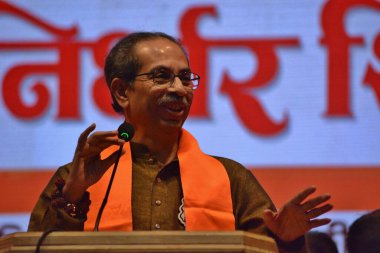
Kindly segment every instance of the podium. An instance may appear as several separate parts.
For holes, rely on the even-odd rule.
[[[82,253],[115,252],[119,253],[123,252],[132,253],[164,253],[168,252],[175,253],[244,253],[277,253],[278,249],[273,239],[269,237],[241,231],[231,232],[196,232],[174,231],[137,231],[135,232],[53,232],[45,238],[40,249],[41,253],[63,252]],[[36,246],[42,232],[19,232],[0,238],[0,252],[19,253],[28,253],[35,252]]]

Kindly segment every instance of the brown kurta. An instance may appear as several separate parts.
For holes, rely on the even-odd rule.
[[[132,217],[134,230],[186,230],[179,217],[181,213],[181,202],[183,195],[180,178],[179,161],[174,161],[163,167],[145,147],[139,144],[131,143],[132,161]],[[264,209],[276,210],[271,200],[252,173],[240,164],[227,158],[215,157],[222,163],[229,177],[231,188],[231,194],[236,225],[236,230],[242,230],[265,235],[273,236],[264,224],[262,216]],[[74,218],[70,216],[62,209],[56,209],[51,206],[51,195],[56,189],[55,182],[58,177],[66,179],[72,167],[71,163],[58,169],[40,196],[30,218],[28,231],[44,231],[50,229],[73,231],[83,230],[85,219]],[[278,245],[281,253],[290,252],[307,252],[303,237],[292,242]]]
[[[133,230],[184,230],[185,228],[179,217],[181,202],[183,196],[180,178],[179,165],[178,160],[172,162],[164,167],[154,158],[144,146],[132,142],[131,148],[133,161],[132,168],[132,198]],[[234,214],[236,222],[236,229],[240,230],[244,230],[267,235],[268,233],[263,223],[262,216],[263,209],[269,208],[274,209],[274,206],[270,199],[251,172],[247,170],[240,164],[229,159],[218,157],[214,157],[222,163],[226,170],[230,180]],[[59,177],[66,179],[69,171],[71,168],[71,163],[58,169],[41,195],[31,215],[28,231],[43,231],[47,229],[54,228],[65,230],[83,230],[84,219],[72,218],[63,210],[53,208],[50,204],[52,192],[56,189],[54,182]]]

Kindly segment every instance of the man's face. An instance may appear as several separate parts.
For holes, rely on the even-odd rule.
[[[164,132],[169,133],[172,131],[179,131],[188,115],[192,101],[193,95],[193,90],[183,86],[179,78],[175,78],[173,83],[161,84],[157,84],[147,76],[138,76],[134,81],[131,88],[127,89],[128,105],[125,109],[126,117],[135,128],[137,133],[144,134],[159,134]],[[138,74],[147,73],[154,71],[169,71],[175,74],[181,73],[185,71],[189,71],[189,67],[187,59],[184,53],[180,47],[171,41],[164,39],[157,39],[141,42],[135,46],[135,53],[141,64],[141,68]]]

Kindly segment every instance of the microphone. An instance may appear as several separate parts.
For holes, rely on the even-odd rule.
[[[119,126],[118,131],[118,137],[121,139],[125,140],[127,142],[131,140],[133,138],[135,130],[134,129],[132,125],[126,122],[124,122]]]
[[[98,229],[101,217],[105,206],[107,202],[110,191],[116,171],[121,154],[123,149],[123,145],[121,145],[118,151],[118,153],[110,179],[105,196],[102,203],[97,216],[94,228],[94,231],[98,231]],[[121,139],[125,140],[126,142],[130,141],[133,137],[135,131],[132,125],[124,121],[119,127],[118,130],[118,137]]]

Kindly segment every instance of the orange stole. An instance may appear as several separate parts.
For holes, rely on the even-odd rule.
[[[132,198],[132,163],[130,147],[129,143],[126,143],[123,148],[125,152],[120,158],[118,166],[110,193],[108,197],[108,200],[103,212],[99,226],[99,231],[132,231],[132,210],[131,206]],[[97,215],[106,192],[112,172],[114,164],[112,164],[100,180],[89,188],[91,202],[90,209],[87,215],[87,219],[84,225],[84,231],[93,231],[95,224]],[[119,149],[119,146],[112,146],[101,152],[101,158],[104,159]]]
[[[205,154],[201,151],[197,142],[192,135],[183,129],[179,144],[178,157],[180,165],[181,182],[183,189],[185,208],[186,226],[186,230],[190,231],[199,230],[207,231],[216,230],[235,230],[235,219],[233,213],[230,184],[227,172],[222,164],[216,159]],[[99,226],[99,230],[131,231],[133,229],[132,220],[131,195],[132,193],[132,162],[129,142],[124,147],[125,153],[120,159],[118,167],[107,203]],[[106,191],[113,167],[112,165],[98,183],[92,186],[88,189],[92,203],[85,224],[85,230],[93,230],[97,214]],[[106,157],[119,148],[117,147],[110,147],[100,154],[102,158]]]

